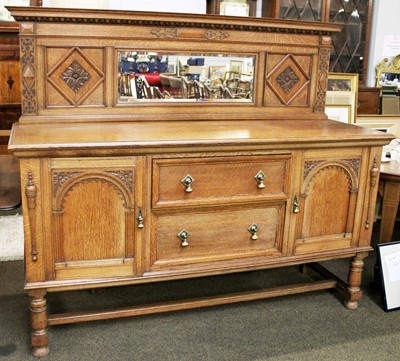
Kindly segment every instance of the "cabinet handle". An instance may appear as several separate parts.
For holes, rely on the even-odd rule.
[[[139,229],[143,229],[144,227],[143,221],[144,219],[141,209],[139,209],[137,220],[138,220],[138,227]]]
[[[254,177],[254,178],[258,183],[258,188],[261,189],[265,188],[264,180],[266,179],[266,175],[260,170]]]
[[[297,214],[298,213],[300,212],[298,198],[297,200],[297,196],[294,197],[293,206],[293,213]]]
[[[188,193],[190,193],[194,190],[191,187],[191,186],[195,181],[195,179],[189,174],[187,174],[181,181],[182,184],[186,187],[185,191]]]
[[[190,233],[185,229],[183,229],[178,233],[177,237],[178,236],[182,242],[181,245],[182,247],[186,247],[189,246],[188,239],[190,237]]]
[[[257,234],[257,233],[259,230],[259,226],[257,224],[253,223],[252,225],[248,227],[248,231],[252,234],[251,239],[253,240],[257,240],[259,238]]]

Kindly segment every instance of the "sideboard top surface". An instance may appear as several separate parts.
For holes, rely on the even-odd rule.
[[[309,146],[330,143],[332,147],[349,144],[387,144],[394,136],[382,132],[328,120],[314,121],[297,121],[293,120],[273,121],[253,121],[193,121],[185,124],[179,121],[161,122],[82,123],[68,124],[63,123],[53,124],[15,124],[9,149],[15,152],[34,151],[54,151],[70,149],[79,150],[123,149],[133,152],[143,151],[156,148],[160,151],[170,151],[177,147],[202,147],[206,150],[208,146],[215,148],[232,145],[245,147],[258,146],[271,147],[277,149],[308,145]]]

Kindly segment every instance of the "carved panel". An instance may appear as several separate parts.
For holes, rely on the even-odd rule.
[[[330,54],[330,50],[326,48],[321,48],[320,51],[319,57],[318,80],[317,82],[318,86],[315,103],[314,108],[314,112],[323,113],[325,109],[326,93],[328,80],[329,62]]]
[[[52,65],[47,74],[48,87],[47,88],[47,102],[49,106],[59,106],[72,105],[76,107],[82,105],[90,95],[97,94],[95,99],[87,105],[104,105],[104,101],[102,91],[99,92],[95,91],[104,84],[105,75],[102,69],[96,65],[95,61],[90,59],[91,56],[103,56],[102,52],[93,53],[90,49],[73,48],[66,53],[56,51],[53,48],[47,49],[48,55],[48,59],[52,59]],[[60,57],[58,61],[54,61],[56,56]],[[54,91],[59,95],[51,95]],[[96,61],[101,64],[102,61]],[[63,103],[60,99],[64,99]]]
[[[88,173],[86,174],[82,172],[53,172],[53,194],[55,198],[53,205],[53,212],[57,213],[63,210],[65,200],[69,193],[76,187],[86,183],[106,183],[112,186],[120,196],[123,201],[126,208],[131,208],[132,204],[131,199],[131,192],[133,189],[133,172],[129,171],[113,171],[105,173]]]
[[[360,164],[361,162],[359,158],[350,159],[344,159],[340,160],[342,161],[349,164],[354,170],[356,174],[358,174],[360,169]]]
[[[26,37],[21,37],[20,41],[21,55],[21,62],[22,84],[22,114],[37,114],[37,99],[35,77],[35,42],[34,38]]]
[[[266,83],[279,100],[281,104],[288,105],[294,101],[302,92],[303,88],[309,87],[310,81],[309,71],[304,69],[294,55],[288,54],[266,75]],[[308,105],[308,97],[306,100],[303,105]]]

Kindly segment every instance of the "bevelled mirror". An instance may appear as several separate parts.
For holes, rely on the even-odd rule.
[[[133,104],[139,102],[157,101],[168,102],[253,102],[254,93],[254,78],[255,56],[245,56],[233,54],[182,54],[141,51],[118,51],[118,95],[119,103]]]

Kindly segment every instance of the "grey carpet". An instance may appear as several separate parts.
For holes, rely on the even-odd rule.
[[[363,280],[364,296],[357,311],[349,311],[342,306],[342,297],[335,291],[326,291],[218,307],[123,319],[49,327],[50,343],[50,354],[45,360],[76,361],[96,360],[169,361],[249,361],[332,360],[353,361],[362,360],[391,361],[400,359],[400,311],[385,313],[382,308],[380,290],[371,286],[375,256],[373,252],[367,260]],[[94,294],[87,291],[59,293],[48,295],[51,311],[76,310],[129,305],[133,303],[156,302],[165,299],[172,299],[263,287],[270,285],[305,281],[309,277],[299,273],[293,268],[281,269],[193,280],[97,290]],[[18,360],[35,360],[30,351],[30,337],[28,303],[27,297],[23,290],[23,261],[0,262],[0,359],[9,361]],[[328,267],[346,277],[349,259],[328,262]]]

